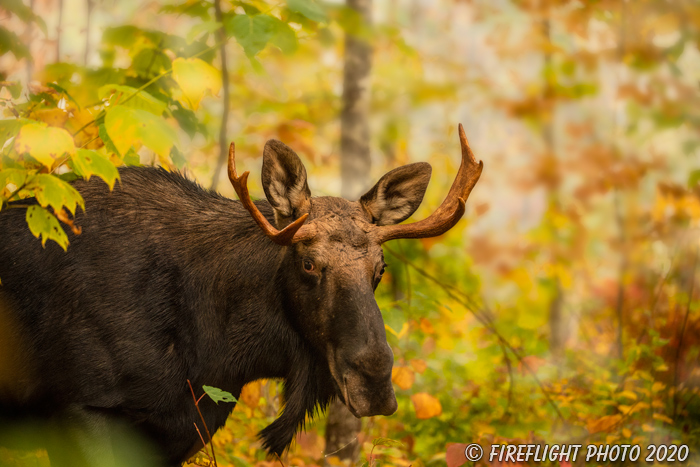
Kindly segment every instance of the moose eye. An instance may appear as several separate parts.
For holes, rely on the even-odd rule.
[[[304,271],[308,273],[310,273],[314,271],[315,267],[313,262],[312,261],[308,259],[304,259],[302,263]]]

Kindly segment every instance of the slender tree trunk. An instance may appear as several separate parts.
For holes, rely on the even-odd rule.
[[[26,24],[26,28],[24,34],[24,41],[27,45],[30,51],[31,56],[31,49],[33,29],[33,22],[29,20]],[[33,73],[33,61],[31,57],[26,59],[26,63],[27,83],[31,82]],[[30,0],[29,5],[30,10],[34,11],[34,0]]]
[[[369,116],[370,88],[369,83],[372,55],[371,45],[361,37],[345,32],[345,55],[343,83],[343,106],[341,116],[341,196],[353,200],[359,198],[366,186],[370,169],[369,134]],[[357,437],[362,427],[361,420],[355,418],[341,402],[336,401],[331,404],[328,413],[325,438],[326,442],[326,465],[330,455],[337,456],[353,465],[357,461],[360,451],[360,444]],[[359,13],[368,27],[371,23],[371,0],[347,0],[347,5]]]
[[[362,38],[346,32],[345,39],[345,57],[343,83],[343,106],[341,116],[341,196],[350,199],[355,199],[360,196],[367,183],[370,167],[369,136],[370,73],[371,69],[372,51],[371,45]],[[371,22],[371,0],[347,0],[347,5],[359,13],[368,26]]]
[[[214,172],[211,185],[211,190],[217,190],[219,179],[228,154],[227,133],[230,95],[226,53],[226,34],[223,27],[223,17],[220,0],[215,0],[214,3],[216,21],[222,24],[217,33],[217,39],[220,43],[221,68],[223,93],[223,109],[222,118],[219,135],[219,157]]]
[[[555,274],[552,278],[555,290],[549,305],[550,352],[556,361],[560,361],[563,355],[565,339],[565,320],[563,315],[564,295],[559,277]],[[554,99],[554,93],[548,78],[552,64],[552,53],[546,50],[544,57],[545,78],[544,95],[545,105],[550,107],[550,114],[543,124],[542,133],[548,155],[556,155],[556,149],[554,127],[556,109]],[[554,205],[559,210],[559,186],[553,182],[550,186],[549,199]],[[551,41],[551,21],[548,14],[542,22],[542,33],[546,41]],[[552,258],[552,261],[557,261],[557,258]]]
[[[57,31],[56,44],[56,55],[55,62],[60,62],[60,47],[62,31],[63,8],[64,4],[63,0],[58,0],[58,22],[56,30]]]
[[[95,3],[94,0],[86,0],[86,13],[87,17],[86,19],[85,38],[84,61],[84,66],[87,67],[89,58],[90,44],[91,21],[93,8]]]

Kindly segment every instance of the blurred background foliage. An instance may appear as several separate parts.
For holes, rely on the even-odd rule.
[[[369,418],[358,436],[363,463],[404,466],[459,464],[464,461],[446,454],[451,443],[549,442],[642,444],[688,443],[694,465],[700,452],[700,318],[697,283],[700,210],[700,6],[694,0],[373,0],[371,26],[340,1],[210,1],[4,0],[0,8],[0,89],[2,157],[0,168],[1,209],[10,201],[35,195],[41,204],[26,215],[33,234],[70,248],[63,228],[75,228],[66,212],[81,208],[83,200],[66,182],[78,177],[100,176],[109,184],[119,183],[115,165],[154,164],[181,170],[204,185],[235,197],[221,170],[220,146],[236,141],[241,166],[258,174],[265,140],[276,137],[294,148],[305,162],[314,196],[340,194],[339,153],[344,33],[351,32],[369,41],[373,49],[369,119],[372,172],[367,188],[388,169],[413,161],[430,161],[434,177],[415,220],[425,217],[440,204],[458,168],[459,152],[456,125],[461,121],[485,170],[468,203],[466,218],[442,238],[395,241],[385,247],[389,269],[377,293],[396,360],[393,378],[400,408],[394,416]],[[265,459],[255,434],[275,417],[280,404],[277,383],[259,382],[247,386],[227,426],[214,437],[219,465],[280,465]],[[340,462],[324,451],[324,420],[312,421],[283,460],[285,465],[317,465]],[[0,450],[4,462],[23,464],[27,456]],[[258,177],[250,177],[251,192],[263,196]],[[222,129],[225,85],[229,96],[226,126]],[[378,436],[399,441],[388,446],[372,446]],[[222,78],[221,44],[225,44],[227,75]],[[46,462],[45,454],[36,453],[34,462]]]

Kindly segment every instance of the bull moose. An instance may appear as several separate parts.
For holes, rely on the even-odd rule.
[[[153,464],[179,465],[203,447],[193,423],[200,423],[187,381],[197,388],[210,384],[238,396],[245,384],[265,377],[284,380],[284,407],[280,416],[260,433],[264,448],[271,454],[282,454],[306,419],[324,408],[337,396],[356,417],[393,414],[398,408],[391,380],[393,356],[374,294],[384,272],[382,244],[392,239],[434,237],[447,232],[464,215],[466,199],[479,178],[483,165],[475,160],[460,124],[461,166],[444,202],[425,220],[401,225],[421,204],[431,173],[430,165],[421,161],[388,171],[359,201],[311,196],[305,168],[293,150],[276,139],[265,143],[261,180],[267,200],[251,201],[247,186],[248,172],[237,175],[234,144],[230,147],[228,173],[240,201],[235,201],[203,188],[180,174],[153,167],[120,168],[121,183],[111,191],[99,179],[73,183],[86,201],[86,210],[74,216],[83,233],[69,236],[71,244],[66,253],[51,242],[43,249],[27,229],[23,209],[7,209],[0,213],[0,446],[14,443],[10,428],[30,421],[58,429],[43,431],[39,441],[46,447],[52,465],[89,465],[126,456],[115,444],[117,430],[133,430],[154,446]],[[223,426],[234,406],[205,399],[200,404],[203,418],[212,432]]]

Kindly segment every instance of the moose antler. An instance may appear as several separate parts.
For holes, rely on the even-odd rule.
[[[483,169],[482,161],[477,162],[470,148],[462,125],[460,123],[458,129],[462,152],[462,158],[460,168],[449,192],[445,199],[435,212],[425,219],[414,223],[377,227],[376,234],[381,243],[394,239],[405,238],[422,238],[433,237],[443,234],[453,227],[463,215],[465,211],[465,203],[471,191],[477,182]]]
[[[228,172],[229,178],[241,202],[251,215],[254,220],[267,236],[274,242],[280,245],[287,245],[311,238],[316,233],[312,226],[302,226],[308,217],[308,214],[304,214],[280,231],[272,225],[259,210],[250,197],[247,185],[248,171],[244,172],[240,177],[237,174],[235,160],[235,145],[232,141],[229,148],[228,167]]]

